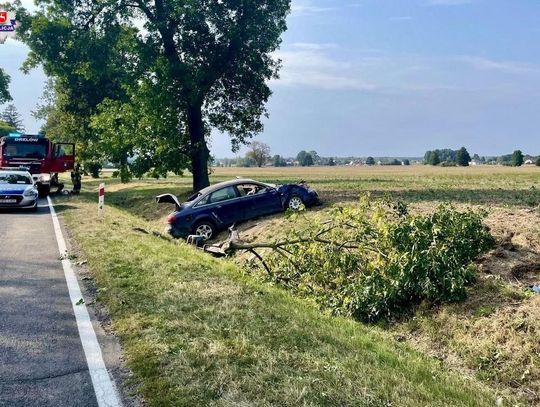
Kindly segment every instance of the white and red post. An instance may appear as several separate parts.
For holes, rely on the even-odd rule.
[[[103,183],[102,182],[99,186],[98,205],[98,216],[103,217],[104,215],[104,208],[105,188],[105,184]]]

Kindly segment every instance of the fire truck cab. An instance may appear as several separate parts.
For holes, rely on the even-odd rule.
[[[63,172],[70,171],[74,168],[75,154],[75,145],[72,143],[54,143],[48,139],[41,135],[27,135],[19,133],[11,133],[7,136],[0,138],[0,167],[15,168],[22,167],[28,169],[37,185],[40,196],[47,196],[57,180],[57,174]]]

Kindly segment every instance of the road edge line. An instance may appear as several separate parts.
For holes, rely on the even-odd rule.
[[[53,203],[50,197],[47,197],[48,204],[50,211],[61,260],[72,306],[76,321],[80,339],[82,344],[97,401],[100,407],[121,407],[122,405],[115,385],[106,367],[98,340],[89,314],[86,306],[84,303],[76,305],[83,297],[77,278],[70,260],[66,258],[67,252],[67,247],[56,211]]]

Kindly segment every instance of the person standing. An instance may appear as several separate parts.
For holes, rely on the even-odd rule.
[[[81,179],[82,181],[81,169],[80,164],[76,164],[75,168],[74,169],[71,173],[71,178],[73,185],[72,193],[76,195],[80,194],[81,186]]]

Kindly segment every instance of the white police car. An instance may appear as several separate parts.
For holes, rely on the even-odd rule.
[[[0,168],[0,208],[26,208],[32,210],[36,210],[38,206],[38,192],[34,181],[31,174],[26,169],[8,168]]]

